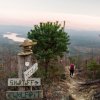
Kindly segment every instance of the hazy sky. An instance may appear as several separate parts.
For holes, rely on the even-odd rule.
[[[0,24],[7,25],[20,25],[33,26],[34,24],[38,24],[39,22],[46,21],[57,21],[57,20],[61,22],[62,23],[65,19],[66,23],[66,27],[68,28],[79,29],[85,29],[100,30],[100,0],[0,0]]]

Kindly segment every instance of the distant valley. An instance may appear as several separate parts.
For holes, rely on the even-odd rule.
[[[100,54],[100,32],[98,31],[80,31],[72,30],[68,30],[68,32],[70,36],[71,41],[71,45],[69,46],[70,50],[70,54],[73,55],[91,55],[93,53],[95,55],[96,55]]]
[[[84,55],[88,55],[92,53],[94,53],[94,55],[98,55],[100,52],[100,32],[98,31],[81,31],[83,30],[78,31],[78,30],[67,29],[64,31],[68,32],[68,33],[70,37],[70,41],[71,43],[69,47],[70,55],[78,55],[76,54]],[[29,30],[30,31],[32,28],[33,27],[21,26],[11,26],[0,25],[0,52],[1,52],[5,51],[3,49],[8,50],[14,51],[15,53],[19,51],[19,44],[21,44],[17,41],[15,41],[11,40],[11,36],[10,36],[12,33],[14,37],[14,35],[17,36],[17,40],[19,36],[20,40],[22,40],[21,42],[25,39],[23,38],[27,38],[27,34]],[[7,38],[7,35],[9,32],[10,39]]]

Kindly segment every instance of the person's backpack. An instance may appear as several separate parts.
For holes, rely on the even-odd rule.
[[[71,64],[70,66],[70,70],[74,70],[74,64]]]

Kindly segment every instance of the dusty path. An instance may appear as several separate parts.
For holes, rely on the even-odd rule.
[[[69,88],[68,91],[72,97],[76,100],[90,100],[83,96],[85,95],[85,94],[79,91],[79,84],[77,84],[81,81],[77,79],[76,78],[74,74],[73,78],[70,77],[69,72],[68,66],[66,66],[65,71],[66,69],[67,78],[68,78],[66,82]]]

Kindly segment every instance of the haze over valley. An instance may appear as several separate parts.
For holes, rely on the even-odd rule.
[[[65,29],[65,31],[69,34],[70,38],[70,41],[71,43],[69,47],[70,53],[70,55],[74,55],[81,54],[79,55],[83,54],[82,55],[90,54],[92,53],[92,49],[94,54],[99,54],[100,50],[100,31],[93,31],[77,30],[69,29]],[[0,50],[1,52],[3,47],[7,48],[6,47],[6,46],[8,47],[7,45],[13,46],[14,44],[15,48],[14,50],[14,47],[8,49],[11,49],[9,50],[19,51],[17,50],[19,47],[19,43],[24,41],[27,37],[27,33],[32,29],[32,27],[22,26],[16,26],[2,25],[4,26],[0,26]]]

